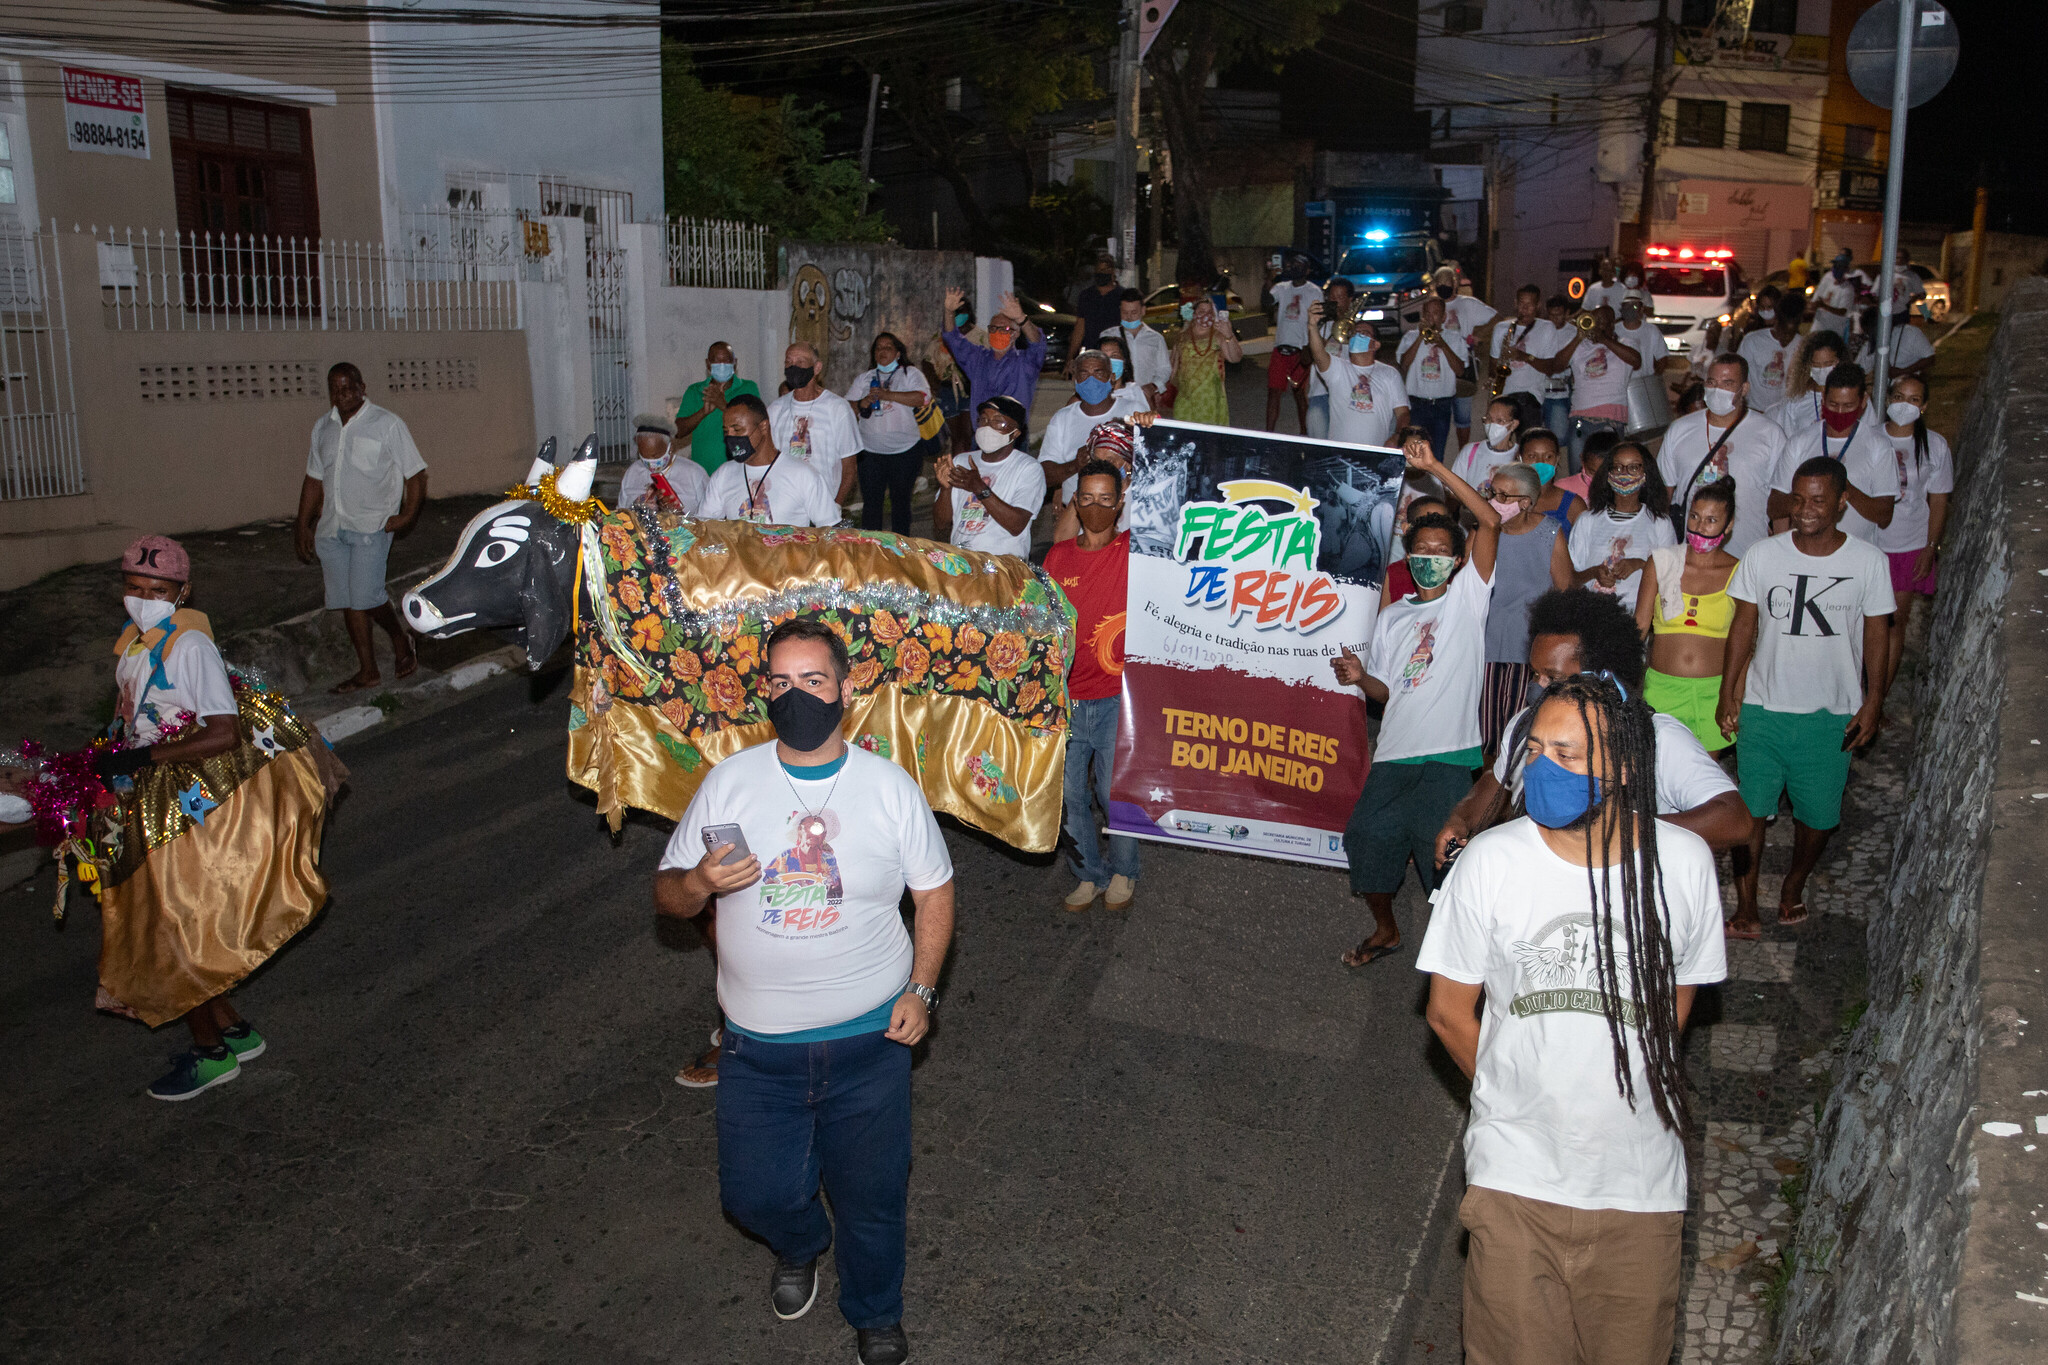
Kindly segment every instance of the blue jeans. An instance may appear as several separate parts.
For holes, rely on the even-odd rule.
[[[1457,429],[1469,431],[1472,423],[1472,395],[1459,395],[1452,400],[1454,407],[1454,422]]]
[[[1579,469],[1586,439],[1595,432],[1610,431],[1618,436],[1624,432],[1625,426],[1623,422],[1612,419],[1575,417],[1570,420],[1570,456],[1573,473]]]
[[[1549,397],[1542,400],[1543,426],[1558,437],[1562,448],[1569,436],[1570,414],[1570,396]],[[1571,472],[1577,472],[1575,462]]]
[[[1315,439],[1327,439],[1329,423],[1329,400],[1327,392],[1311,394],[1308,400],[1306,435]]]
[[[1110,834],[1108,866],[1104,867],[1100,835],[1090,802],[1092,765],[1092,794],[1101,805],[1106,819],[1111,795],[1111,780],[1121,705],[1120,696],[1094,700],[1074,700],[1071,705],[1064,777],[1065,831],[1073,846],[1070,863],[1078,880],[1103,885],[1115,874],[1136,880],[1140,870],[1139,842],[1128,836]]]
[[[726,1029],[721,1049],[716,1105],[721,1202],[728,1213],[785,1261],[802,1265],[821,1255],[835,1240],[820,1197],[821,1180],[836,1220],[840,1311],[854,1329],[888,1327],[901,1321],[905,1262],[907,1186],[912,1154],[910,1087],[911,1049],[877,1032],[819,1043],[770,1044]]]
[[[1448,461],[1451,456],[1450,448],[1451,430],[1454,419],[1455,397],[1432,398],[1411,396],[1410,403],[1411,422],[1422,427],[1428,432],[1433,451],[1440,460]]]

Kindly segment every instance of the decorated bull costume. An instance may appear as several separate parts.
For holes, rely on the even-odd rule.
[[[616,829],[628,805],[679,818],[711,765],[775,735],[766,715],[764,639],[778,623],[799,616],[825,621],[847,642],[857,696],[845,713],[848,741],[899,764],[918,781],[930,805],[1028,851],[1049,851],[1058,837],[1073,613],[1055,584],[1022,559],[969,552],[889,533],[690,520],[642,504],[610,512],[588,495],[595,469],[594,441],[558,472],[545,445],[523,484],[472,521],[445,567],[405,597],[404,610],[413,629],[438,639],[483,626],[513,631],[536,668],[575,630],[567,775],[596,793],[598,808]]]

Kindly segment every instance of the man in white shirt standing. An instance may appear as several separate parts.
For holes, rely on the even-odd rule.
[[[1735,519],[1725,548],[1739,559],[1751,545],[1768,535],[1770,493],[1787,443],[1781,427],[1748,405],[1748,363],[1740,355],[1721,355],[1709,364],[1704,383],[1705,408],[1678,418],[1668,428],[1657,459],[1662,480],[1671,494],[1671,510],[1687,510],[1694,490],[1726,476],[1736,481]]]
[[[1530,725],[1523,775],[1525,816],[1472,838],[1439,890],[1416,967],[1431,974],[1427,1021],[1472,1084],[1460,1221],[1470,1236],[1464,1283],[1463,1340],[1470,1365],[1525,1365],[1529,1362],[1663,1362],[1672,1354],[1687,1190],[1685,1143],[1694,1128],[1686,1094],[1681,1038],[1697,989],[1727,976],[1713,853],[1699,836],[1658,820],[1652,784],[1634,778],[1655,766],[1652,714],[1639,698],[1604,675],[1577,675],[1551,687]]]
[[[1813,331],[1843,333],[1856,306],[1859,294],[1858,276],[1851,271],[1852,257],[1846,249],[1837,253],[1827,271],[1821,275],[1812,291],[1812,315]]]
[[[1620,304],[1629,292],[1629,286],[1622,284],[1617,277],[1617,266],[1612,257],[1603,256],[1598,264],[1596,281],[1587,287],[1579,306],[1588,312],[1604,305],[1618,310]]]
[[[1770,326],[1749,332],[1742,340],[1736,351],[1749,362],[1752,406],[1767,410],[1777,407],[1785,398],[1788,379],[1800,341],[1801,303],[1795,295],[1777,301]]]
[[[1574,379],[1570,426],[1570,455],[1574,473],[1578,469],[1587,437],[1601,429],[1623,435],[1627,423],[1626,388],[1643,359],[1638,351],[1617,335],[1614,312],[1604,307],[1593,311],[1594,324],[1590,330],[1571,329],[1572,335],[1551,356],[1532,360],[1532,367],[1551,375],[1569,367]]]
[[[1117,329],[1131,363],[1131,382],[1143,390],[1149,407],[1156,408],[1159,394],[1172,380],[1172,356],[1164,336],[1144,321],[1144,296],[1136,288],[1126,288],[1119,299],[1120,321]]]
[[[846,647],[823,622],[800,619],[780,625],[766,640],[767,714],[778,739],[736,753],[711,769],[672,835],[655,878],[655,901],[661,914],[691,920],[711,909],[723,1030],[718,1068],[717,1123],[721,1204],[734,1220],[767,1243],[777,1257],[770,1283],[770,1309],[784,1322],[803,1316],[816,1300],[819,1256],[836,1241],[840,1311],[855,1331],[862,1365],[898,1365],[909,1357],[902,1321],[909,1177],[912,1158],[911,1049],[926,1035],[954,925],[953,870],[944,840],[916,782],[894,763],[847,744],[841,734],[845,706],[855,697]],[[915,905],[914,935],[905,930],[898,906],[907,888]]]
[[[1658,373],[1671,353],[1663,333],[1647,320],[1648,298],[1639,291],[1629,289],[1616,309],[1617,319],[1616,336],[1638,352],[1641,359],[1633,371],[1632,378]]]
[[[1386,446],[1391,436],[1408,424],[1408,399],[1397,370],[1376,360],[1378,340],[1368,326],[1353,332],[1342,350],[1332,349],[1317,326],[1307,332],[1311,358],[1328,391],[1330,411],[1328,440],[1354,444]],[[1312,323],[1320,323],[1327,304],[1313,303]]]
[[[862,440],[856,416],[849,401],[824,387],[821,365],[810,345],[798,341],[786,349],[784,378],[790,389],[770,403],[768,410],[775,442],[786,458],[810,466],[838,502],[843,504],[854,486]]]
[[[1355,288],[1347,277],[1335,276],[1327,283],[1321,316],[1311,324],[1327,346],[1340,319],[1349,319],[1355,308]],[[1309,360],[1308,405],[1305,434],[1316,439],[1328,439],[1330,412],[1330,394],[1322,374],[1314,367],[1312,353]]]
[[[1089,458],[1088,445],[1091,434],[1100,423],[1148,410],[1142,390],[1131,384],[1115,389],[1108,356],[1093,348],[1080,352],[1074,360],[1076,399],[1056,411],[1047,421],[1037,456],[1050,493],[1062,507],[1074,495],[1078,469]]]
[[[391,639],[396,677],[409,677],[417,668],[417,653],[387,594],[386,571],[392,539],[409,531],[419,517],[427,485],[426,466],[402,418],[366,400],[365,383],[357,366],[341,361],[327,372],[331,409],[315,422],[295,526],[295,551],[303,564],[318,558],[323,566],[326,608],[340,611],[359,665],[356,673],[331,689],[337,693],[353,692],[380,682],[371,629],[373,623]]]
[[[1025,452],[1028,439],[1027,414],[1022,404],[1007,395],[997,395],[984,401],[977,413],[976,447],[965,464],[943,459],[934,465],[938,490],[933,509],[934,535],[964,549],[1029,558],[1033,522],[1043,503],[1048,489],[1042,466]]]
[[[1898,488],[1894,453],[1881,421],[1866,398],[1867,378],[1860,365],[1845,363],[1833,367],[1822,394],[1822,422],[1787,442],[1773,480],[1769,514],[1774,522],[1792,515],[1796,473],[1812,458],[1823,457],[1839,461],[1845,470],[1846,484],[1840,530],[1875,547],[1880,529],[1892,522]]]
[[[1439,267],[1434,276],[1434,292],[1445,304],[1449,323],[1465,342],[1468,359],[1477,357],[1480,351],[1478,331],[1499,316],[1497,311],[1488,304],[1472,295],[1458,293],[1458,272],[1448,265]],[[1454,399],[1455,444],[1462,446],[1468,440],[1472,422],[1472,399],[1476,390],[1476,371],[1471,371],[1469,382],[1460,385],[1461,393]]]
[[[1298,254],[1287,259],[1287,279],[1269,283],[1269,292],[1275,303],[1275,344],[1269,360],[1265,430],[1276,431],[1283,392],[1292,392],[1300,431],[1307,435],[1307,389],[1309,373],[1306,351],[1310,307],[1323,299],[1322,289],[1308,281],[1309,261]]]
[[[1532,365],[1531,360],[1552,358],[1569,339],[1539,315],[1542,299],[1542,291],[1532,284],[1517,290],[1515,318],[1495,326],[1490,349],[1496,371],[1506,366],[1507,376],[1499,391],[1504,394],[1528,393],[1541,404],[1548,381],[1548,372]]]
[[[784,458],[775,441],[766,408],[757,394],[741,394],[728,399],[723,421],[727,462],[711,477],[699,515],[707,519],[744,520],[760,525],[812,527],[837,525],[842,513],[830,490],[809,466]]]
[[[1419,329],[1404,334],[1397,347],[1396,362],[1409,397],[1412,420],[1430,434],[1432,447],[1440,459],[1450,458],[1456,390],[1469,371],[1470,354],[1463,340],[1449,324],[1444,301],[1433,296],[1423,301]]]
[[[1808,916],[1802,893],[1839,820],[1852,752],[1877,737],[1887,685],[1889,618],[1896,608],[1887,559],[1879,549],[1837,528],[1849,482],[1839,461],[1817,456],[1800,466],[1793,481],[1790,531],[1755,545],[1739,564],[1727,590],[1736,598],[1717,713],[1721,731],[1736,739],[1739,789],[1757,823],[1748,846],[1735,857],[1738,909],[1727,930],[1733,937],[1759,938],[1758,873],[1767,824],[1776,819],[1781,796],[1790,794],[1794,823],[1793,857],[1780,891],[1779,924],[1802,924]]]

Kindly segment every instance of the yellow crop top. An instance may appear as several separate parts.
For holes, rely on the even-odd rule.
[[[1657,634],[1693,634],[1710,638],[1727,638],[1730,632],[1736,604],[1725,585],[1720,591],[1705,595],[1683,594],[1684,607],[1680,617],[1671,618],[1664,615],[1661,602],[1653,609],[1652,630]]]

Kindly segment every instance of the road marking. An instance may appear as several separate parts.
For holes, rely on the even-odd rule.
[[[1408,1294],[1435,1211],[1440,1201],[1450,1165],[1462,1142],[1463,1130],[1462,1124],[1447,1148],[1432,1196],[1420,1226],[1423,1231],[1409,1254],[1407,1269],[1400,1288],[1392,1298],[1386,1318],[1371,1358],[1371,1365],[1380,1365],[1392,1329],[1399,1316],[1400,1307]]]

